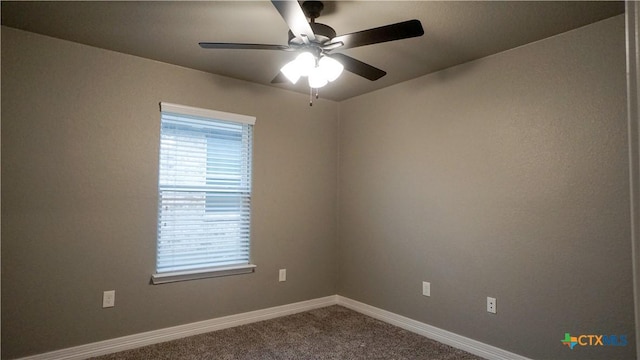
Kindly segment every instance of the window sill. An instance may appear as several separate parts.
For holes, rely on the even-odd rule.
[[[245,265],[231,266],[228,267],[213,268],[194,270],[180,271],[157,274],[153,274],[151,278],[152,285],[156,285],[175,282],[201,279],[215,277],[227,276],[251,273],[255,271],[256,265],[250,264]]]

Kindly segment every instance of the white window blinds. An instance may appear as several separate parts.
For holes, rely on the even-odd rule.
[[[195,270],[214,271],[218,269],[227,269],[231,266],[249,264],[251,187],[252,129],[256,118],[165,103],[161,103],[161,125],[159,171],[159,190],[157,256],[157,274]]]

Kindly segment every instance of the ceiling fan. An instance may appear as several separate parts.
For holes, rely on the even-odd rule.
[[[344,69],[369,80],[374,81],[386,75],[385,71],[341,53],[331,53],[335,50],[341,50],[390,41],[420,36],[425,33],[419,20],[410,20],[347,34],[336,36],[335,30],[327,25],[315,22],[324,7],[322,1],[304,1],[301,6],[296,0],[288,0],[282,1],[272,0],[271,2],[290,28],[288,45],[281,45],[238,43],[200,42],[201,47],[207,49],[227,49],[272,50],[298,52],[296,59],[286,64],[271,83],[282,83],[288,80],[295,84],[300,77],[308,76],[310,91],[315,89],[317,98],[317,89],[336,79]]]

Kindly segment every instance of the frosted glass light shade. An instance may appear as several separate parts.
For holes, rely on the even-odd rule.
[[[328,81],[323,72],[319,67],[315,67],[311,72],[308,77],[309,85],[312,88],[320,88],[324,86],[328,83]]]
[[[337,79],[341,74],[344,68],[344,67],[341,63],[334,59],[326,56],[323,56],[319,61],[319,67],[322,72],[327,80],[331,82]]]
[[[308,76],[315,67],[315,58],[310,52],[304,52],[299,55],[292,61],[284,65],[281,69],[281,71],[285,76],[292,84],[296,84],[301,76]]]
[[[280,70],[285,76],[292,84],[296,84],[300,77],[300,72],[296,63],[296,60],[293,60],[284,65]]]
[[[308,76],[315,67],[316,63],[316,59],[311,53],[307,52],[303,52],[296,57],[295,61],[299,70],[300,76]]]

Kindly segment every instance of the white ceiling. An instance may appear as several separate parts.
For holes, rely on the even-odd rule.
[[[131,1],[117,2],[105,1],[85,2],[51,1],[41,2],[21,1],[15,2],[1,1],[2,25],[8,26],[125,53],[257,83],[309,93],[302,80],[295,86],[288,84],[269,84],[281,67],[296,55],[290,52],[259,50],[217,50],[199,48],[198,42],[238,42],[242,43],[287,44],[287,26],[270,1],[167,1],[149,2]],[[323,13],[317,21],[333,27],[339,35],[412,19],[421,20],[425,36],[337,51],[387,71],[387,75],[373,82],[347,72],[321,90],[320,97],[342,100],[541,39],[623,13],[624,3],[616,1],[569,1],[565,2],[485,1],[462,2],[452,1],[326,1]]]

